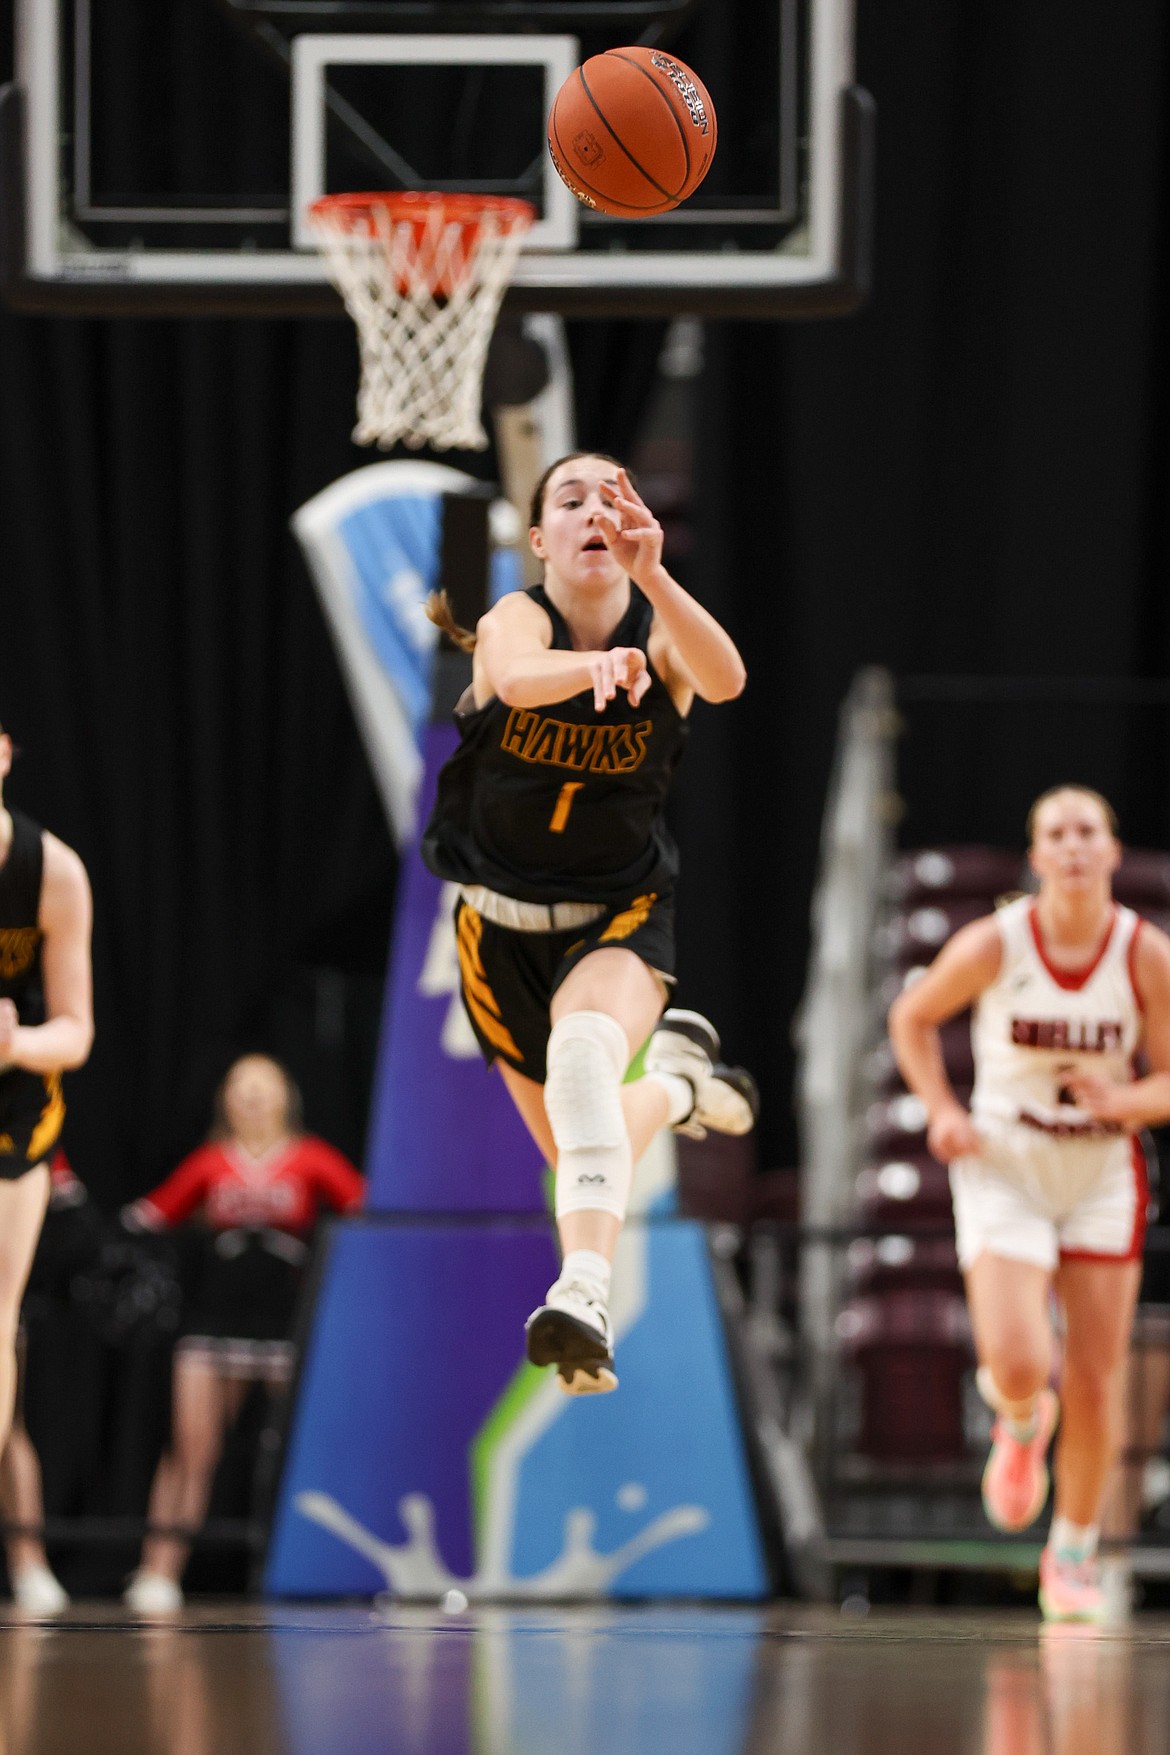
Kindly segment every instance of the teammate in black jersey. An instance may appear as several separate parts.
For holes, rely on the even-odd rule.
[[[3,784],[13,764],[12,738],[0,729],[0,1452],[5,1447],[12,1420],[16,1379],[16,1340],[20,1305],[50,1193],[49,1160],[65,1119],[60,1074],[85,1062],[93,1037],[90,949],[91,902],[88,881],[80,857],[57,838],[3,805]]]
[[[527,1355],[536,1364],[555,1364],[567,1393],[590,1393],[616,1388],[607,1305],[611,1261],[628,1202],[633,1165],[662,1125],[745,1133],[754,1122],[758,1099],[748,1074],[718,1065],[719,1040],[709,1022],[690,1012],[663,1012],[674,967],[672,890],[678,856],[661,814],[695,694],[716,703],[740,694],[745,668],[729,635],[662,567],[662,529],[614,459],[580,452],[556,462],[536,486],[530,542],[545,567],[544,586],[506,596],[480,620],[474,640],[455,627],[445,603],[432,606],[433,619],[474,653],[472,684],[456,711],[462,744],[443,771],[422,851],[432,871],[461,885],[456,926],[464,1002],[484,1056],[497,1066],[530,1132],[556,1171],[556,1217],[563,1253],[562,1273],[527,1324]],[[649,1036],[644,1077],[623,1086],[627,1067]]]

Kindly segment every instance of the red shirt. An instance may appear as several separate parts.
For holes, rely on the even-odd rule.
[[[199,1210],[212,1229],[223,1230],[246,1226],[281,1230],[295,1234],[311,1231],[322,1206],[345,1213],[361,1205],[365,1181],[343,1154],[316,1136],[305,1135],[277,1146],[257,1159],[231,1139],[203,1145],[190,1154],[162,1184],[134,1204],[133,1213],[138,1222],[151,1229],[175,1226]]]
[[[51,1209],[76,1206],[84,1203],[87,1198],[86,1190],[74,1173],[63,1149],[58,1147],[50,1161],[50,1188],[49,1205]]]

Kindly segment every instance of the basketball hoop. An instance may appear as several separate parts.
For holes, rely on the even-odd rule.
[[[387,449],[400,440],[413,447],[483,449],[488,441],[480,420],[482,381],[490,338],[523,238],[537,214],[529,202],[507,197],[408,192],[326,195],[310,205],[307,219],[358,330],[361,368],[355,441]]]

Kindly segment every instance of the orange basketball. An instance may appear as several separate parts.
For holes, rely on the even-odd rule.
[[[549,150],[559,175],[578,198],[592,208],[616,217],[644,217],[672,210],[695,191],[710,167],[718,137],[715,111],[705,87],[685,64],[658,49],[631,45],[591,57],[564,82],[554,101],[548,123]]]

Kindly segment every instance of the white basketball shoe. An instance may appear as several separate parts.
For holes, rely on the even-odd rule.
[[[16,1571],[11,1578],[11,1590],[14,1604],[22,1613],[34,1618],[54,1617],[63,1613],[69,1606],[70,1598],[47,1564],[35,1563]]]
[[[556,1365],[558,1386],[568,1395],[607,1393],[617,1388],[618,1380],[614,1369],[612,1333],[606,1302],[599,1289],[583,1278],[555,1282],[547,1293],[545,1303],[530,1316],[525,1324],[527,1357],[536,1366]]]
[[[180,1585],[165,1575],[140,1569],[131,1578],[123,1594],[123,1602],[131,1611],[144,1617],[167,1616],[179,1613],[184,1605],[184,1596]]]
[[[759,1095],[754,1079],[744,1068],[730,1067],[720,1061],[720,1039],[713,1025],[697,1012],[671,1008],[664,1013],[647,1046],[644,1063],[646,1073],[664,1073],[682,1077],[691,1086],[695,1100],[691,1112],[675,1125],[675,1131],[696,1139],[705,1138],[708,1131],[740,1136],[751,1131],[759,1114]]]

